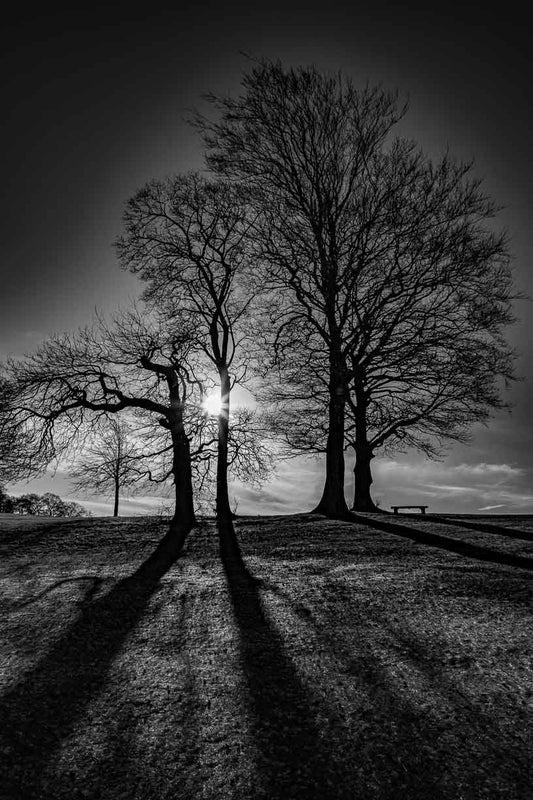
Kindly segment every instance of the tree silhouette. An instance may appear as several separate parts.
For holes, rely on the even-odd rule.
[[[217,516],[221,519],[231,517],[228,489],[228,442],[230,419],[230,396],[232,387],[246,376],[246,365],[243,359],[243,350],[246,339],[246,322],[252,297],[248,288],[247,275],[249,268],[249,227],[247,197],[241,190],[221,181],[207,181],[195,173],[162,181],[153,181],[141,190],[129,201],[125,215],[126,233],[116,244],[122,266],[140,276],[148,285],[143,297],[163,314],[171,326],[174,320],[186,320],[190,330],[194,330],[195,345],[215,371],[219,385],[221,402],[218,420],[217,485]]]
[[[403,116],[393,95],[370,87],[359,91],[343,76],[324,77],[314,68],[285,71],[279,63],[261,62],[242,78],[243,93],[237,98],[209,98],[222,115],[214,122],[198,115],[195,122],[205,138],[208,164],[215,172],[240,179],[252,188],[259,216],[254,233],[257,242],[258,263],[263,264],[271,291],[280,290],[269,311],[272,325],[287,332],[298,328],[298,340],[318,339],[327,367],[327,411],[326,474],[323,494],[316,510],[340,518],[348,513],[344,492],[344,425],[348,380],[345,353],[354,335],[350,311],[359,256],[368,235],[362,217],[365,207],[365,182],[370,162],[393,125]]]
[[[0,513],[12,513],[13,509],[13,498],[6,493],[4,486],[0,484]]]
[[[172,452],[171,472],[174,484],[175,509],[167,540],[174,553],[179,552],[188,533],[195,522],[191,468],[191,438],[200,439],[204,421],[200,407],[202,394],[200,383],[194,375],[194,334],[183,324],[170,334],[156,314],[133,309],[121,313],[110,326],[100,320],[96,326],[51,339],[32,355],[22,360],[9,360],[7,367],[12,387],[0,425],[5,424],[29,437],[33,444],[26,465],[28,476],[35,474],[35,463],[49,463],[52,458],[68,458],[87,438],[88,423],[98,424],[102,418],[128,409],[141,410],[155,416],[170,438],[161,449]]]
[[[29,493],[21,495],[7,498],[10,502],[6,504],[6,508],[10,513],[57,517],[86,517],[91,515],[83,506],[75,502],[67,501],[62,500],[59,496],[53,493],[47,493],[40,495],[33,493]]]
[[[105,419],[104,426],[83,451],[70,473],[73,490],[84,492],[91,488],[95,493],[113,497],[113,516],[118,518],[120,494],[124,489],[140,481],[144,473],[138,464],[141,457],[138,446],[131,438],[132,429],[125,421],[115,418]]]
[[[512,354],[502,334],[512,319],[510,304],[513,293],[506,236],[492,229],[497,209],[472,174],[472,164],[456,163],[448,154],[433,164],[412,142],[387,136],[406,109],[397,110],[395,97],[375,87],[358,90],[346,78],[323,76],[313,67],[285,71],[279,63],[260,62],[243,78],[243,92],[238,99],[210,97],[221,117],[214,123],[201,116],[195,119],[205,138],[211,168],[249,184],[258,216],[255,230],[258,252],[271,292],[265,329],[280,376],[269,397],[277,396],[271,418],[290,445],[326,455],[326,482],[317,510],[336,517],[345,513],[343,448],[351,444],[356,453],[354,509],[376,510],[370,494],[372,457],[379,448],[417,447],[433,455],[447,439],[465,439],[472,421],[485,421],[492,410],[501,407],[500,384],[512,378]]]
[[[434,164],[410,143],[399,141],[375,164],[375,183],[381,191],[368,199],[374,221],[373,234],[380,248],[368,247],[368,258],[360,268],[353,299],[354,324],[358,332],[347,355],[349,371],[349,414],[352,425],[347,434],[356,454],[354,509],[375,510],[370,494],[371,475],[370,462],[376,450],[382,447],[396,450],[412,445],[434,456],[446,440],[464,441],[473,422],[485,422],[494,409],[502,408],[501,387],[513,377],[513,354],[504,338],[504,328],[512,322],[511,301],[517,295],[513,288],[506,234],[495,231],[492,221],[498,210],[482,190],[481,181],[472,176],[472,165],[456,162],[447,155]]]
[[[0,483],[14,482],[24,477],[29,460],[32,459],[35,469],[42,468],[43,464],[47,463],[47,459],[41,452],[39,465],[34,444],[31,440],[28,431],[24,432],[14,424],[8,411],[10,399],[13,393],[13,384],[8,379],[7,374],[0,374]]]

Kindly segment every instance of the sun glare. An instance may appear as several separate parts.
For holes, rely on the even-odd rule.
[[[220,395],[217,391],[212,393],[208,394],[204,400],[203,405],[206,413],[211,416],[219,416],[221,409],[221,400]]]

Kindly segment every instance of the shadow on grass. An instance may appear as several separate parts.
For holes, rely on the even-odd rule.
[[[358,633],[354,638],[338,636],[338,595],[333,585],[331,599],[336,610],[330,620],[328,595],[319,621],[312,610],[291,600],[290,594],[270,581],[257,581],[247,570],[232,532],[226,530],[221,541],[221,551],[243,647],[243,670],[247,676],[252,714],[252,738],[259,752],[258,771],[262,778],[265,794],[256,793],[271,800],[292,800],[303,798],[342,800],[364,797],[370,800],[395,800],[399,797],[419,800],[452,796],[441,791],[444,770],[438,745],[439,737],[445,726],[427,717],[402,697],[402,688],[393,685],[389,672],[376,655],[371,630],[366,623],[367,609],[363,614],[356,601],[350,612],[347,630]],[[324,680],[333,680],[333,684],[323,683],[324,695],[305,688],[285,651],[282,638],[268,621],[258,591],[258,586],[277,594],[309,629],[309,635],[317,644],[317,660],[327,657],[323,669]],[[340,666],[339,682],[353,681],[358,687],[348,702],[341,689],[337,703],[335,697],[338,687],[330,660],[332,656]]]
[[[360,634],[346,651],[331,633],[338,621],[337,616],[317,629],[317,621],[310,610],[297,603],[294,609],[300,619],[311,626],[312,638],[323,644],[316,653],[320,661],[325,650],[324,678],[332,678],[330,658],[343,662],[342,673],[352,676],[360,688],[353,696],[354,708],[342,698],[340,708],[335,702],[336,678],[332,686],[324,684],[325,696],[304,686],[277,630],[269,621],[259,594],[259,587],[275,592],[289,605],[291,597],[283,590],[278,591],[270,581],[258,581],[249,572],[243,560],[232,525],[219,526],[221,554],[242,646],[242,669],[248,684],[251,725],[250,736],[257,753],[256,768],[260,783],[253,798],[273,800],[353,800],[356,796],[375,800],[396,800],[401,797],[418,800],[448,796],[439,792],[439,784],[443,770],[436,744],[441,728],[402,698],[401,688],[392,686],[388,672],[376,657],[360,609],[353,608],[354,618],[363,620]],[[368,731],[379,731],[378,737],[368,737]]]
[[[41,544],[49,537],[54,537],[66,531],[71,530],[74,524],[80,526],[79,520],[71,520],[54,522],[52,517],[51,521],[40,525],[36,523],[31,524],[31,521],[27,523],[28,527],[23,523],[18,526],[11,526],[4,529],[0,529],[0,552],[4,551],[11,552],[13,545],[22,543],[25,549]]]
[[[91,582],[92,586],[85,595],[83,602],[85,603],[90,602],[102,584],[102,580],[91,575],[82,575],[75,578],[68,578],[59,580],[51,584],[37,594],[28,599],[21,602],[9,603],[5,605],[6,611],[16,611],[21,610],[37,602],[52,593],[57,589],[65,585],[76,583]]]
[[[313,714],[310,709],[310,699],[301,682],[293,664],[286,654],[281,636],[269,621],[263,607],[258,589],[259,583],[249,572],[243,560],[232,523],[219,524],[220,551],[227,579],[231,601],[241,640],[242,656],[242,667],[248,686],[251,717],[251,743],[258,753],[256,766],[262,786],[257,792],[257,797],[267,797],[271,800],[287,800],[291,798],[312,798],[316,800],[335,796],[327,782],[328,764],[331,758],[326,742],[322,739]]]
[[[45,775],[47,765],[60,749],[63,741],[72,733],[78,720],[92,699],[104,686],[110,669],[126,638],[135,628],[163,576],[178,558],[179,552],[175,540],[167,535],[146,561],[129,577],[120,581],[103,597],[93,599],[99,581],[96,577],[81,601],[79,616],[66,632],[53,644],[47,654],[0,699],[0,751],[6,772],[1,781],[5,798],[23,798],[50,796],[42,793],[47,781]]]
[[[378,530],[407,538],[419,543],[447,550],[470,558],[517,567],[533,571],[533,559],[527,557],[505,553],[449,538],[403,525],[384,521],[373,518],[352,513],[350,518],[352,522],[358,523]]]
[[[158,671],[146,670],[149,663],[140,655],[134,655],[134,674],[138,665],[146,679],[140,684],[130,682],[122,695],[115,695],[116,700],[106,725],[105,748],[101,749],[100,757],[87,764],[87,773],[84,777],[85,796],[98,800],[194,800],[201,788],[201,770],[198,766],[201,710],[195,675],[195,665],[191,662],[187,626],[193,607],[190,597],[186,594],[173,603],[172,621],[166,627],[157,617],[151,622],[150,653],[156,651],[161,636],[168,655]],[[71,800],[71,796],[65,790],[63,796]]]
[[[469,659],[465,651],[449,652],[450,644],[435,629],[428,632],[405,624],[402,615],[390,615],[387,605],[379,607],[374,604],[363,619],[356,619],[346,630],[339,630],[334,618],[329,625],[327,612],[321,619],[320,633],[330,649],[335,652],[371,702],[368,717],[376,736],[371,755],[381,777],[381,785],[376,797],[437,798],[526,798],[531,785],[532,771],[527,747],[521,738],[530,726],[527,712],[511,697],[500,707],[489,705],[483,680],[479,681],[480,694],[469,690],[472,673],[468,673]]]
[[[441,524],[470,529],[476,531],[501,535],[512,538],[521,539],[528,541],[533,541],[533,532],[520,530],[513,528],[496,525],[490,523],[478,522],[474,520],[466,519],[457,519],[435,514],[430,515],[426,515],[426,519],[435,521]]]
[[[473,660],[462,642],[452,646],[436,627],[427,629],[405,620],[402,613],[391,613],[388,602],[366,603],[362,614],[359,600],[350,587],[333,582],[323,589],[320,603],[302,614],[302,607],[282,588],[270,582],[267,588],[288,604],[296,615],[306,623],[317,652],[333,656],[338,664],[339,682],[348,680],[352,699],[342,698],[349,716],[339,720],[329,709],[330,732],[337,737],[336,759],[355,762],[358,770],[351,777],[352,797],[380,800],[443,798],[447,800],[490,798],[527,798],[533,775],[527,743],[531,725],[528,709],[519,698],[510,694],[500,707],[487,703],[488,697],[482,678],[478,684],[480,694],[467,690],[472,673],[465,679],[462,672]],[[485,594],[485,576],[472,573],[476,586],[475,596]],[[460,590],[463,577],[450,572],[450,579]],[[505,595],[494,586],[494,592],[486,596],[505,601]],[[331,679],[334,674],[329,666],[323,673]],[[498,699],[501,688],[493,688],[493,698]],[[334,790],[327,797],[337,798],[343,795]],[[327,695],[333,707],[336,686],[331,698]],[[495,569],[495,580],[502,579]]]

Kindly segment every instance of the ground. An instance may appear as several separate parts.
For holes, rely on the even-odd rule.
[[[366,514],[351,522],[332,522],[318,516],[239,518],[235,527],[248,572],[239,579],[220,560],[214,521],[204,520],[190,536],[185,554],[170,567],[148,575],[138,571],[166,531],[159,519],[64,519],[0,517],[0,684],[0,798],[7,800],[94,798],[104,800],[200,800],[380,799],[529,800],[533,795],[533,661],[532,624],[533,517],[393,516]]]

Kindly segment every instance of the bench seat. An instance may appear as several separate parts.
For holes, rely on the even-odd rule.
[[[428,505],[394,505],[390,507],[394,510],[394,514],[398,514],[399,509],[416,509],[416,508],[420,509],[421,514],[425,514]]]

